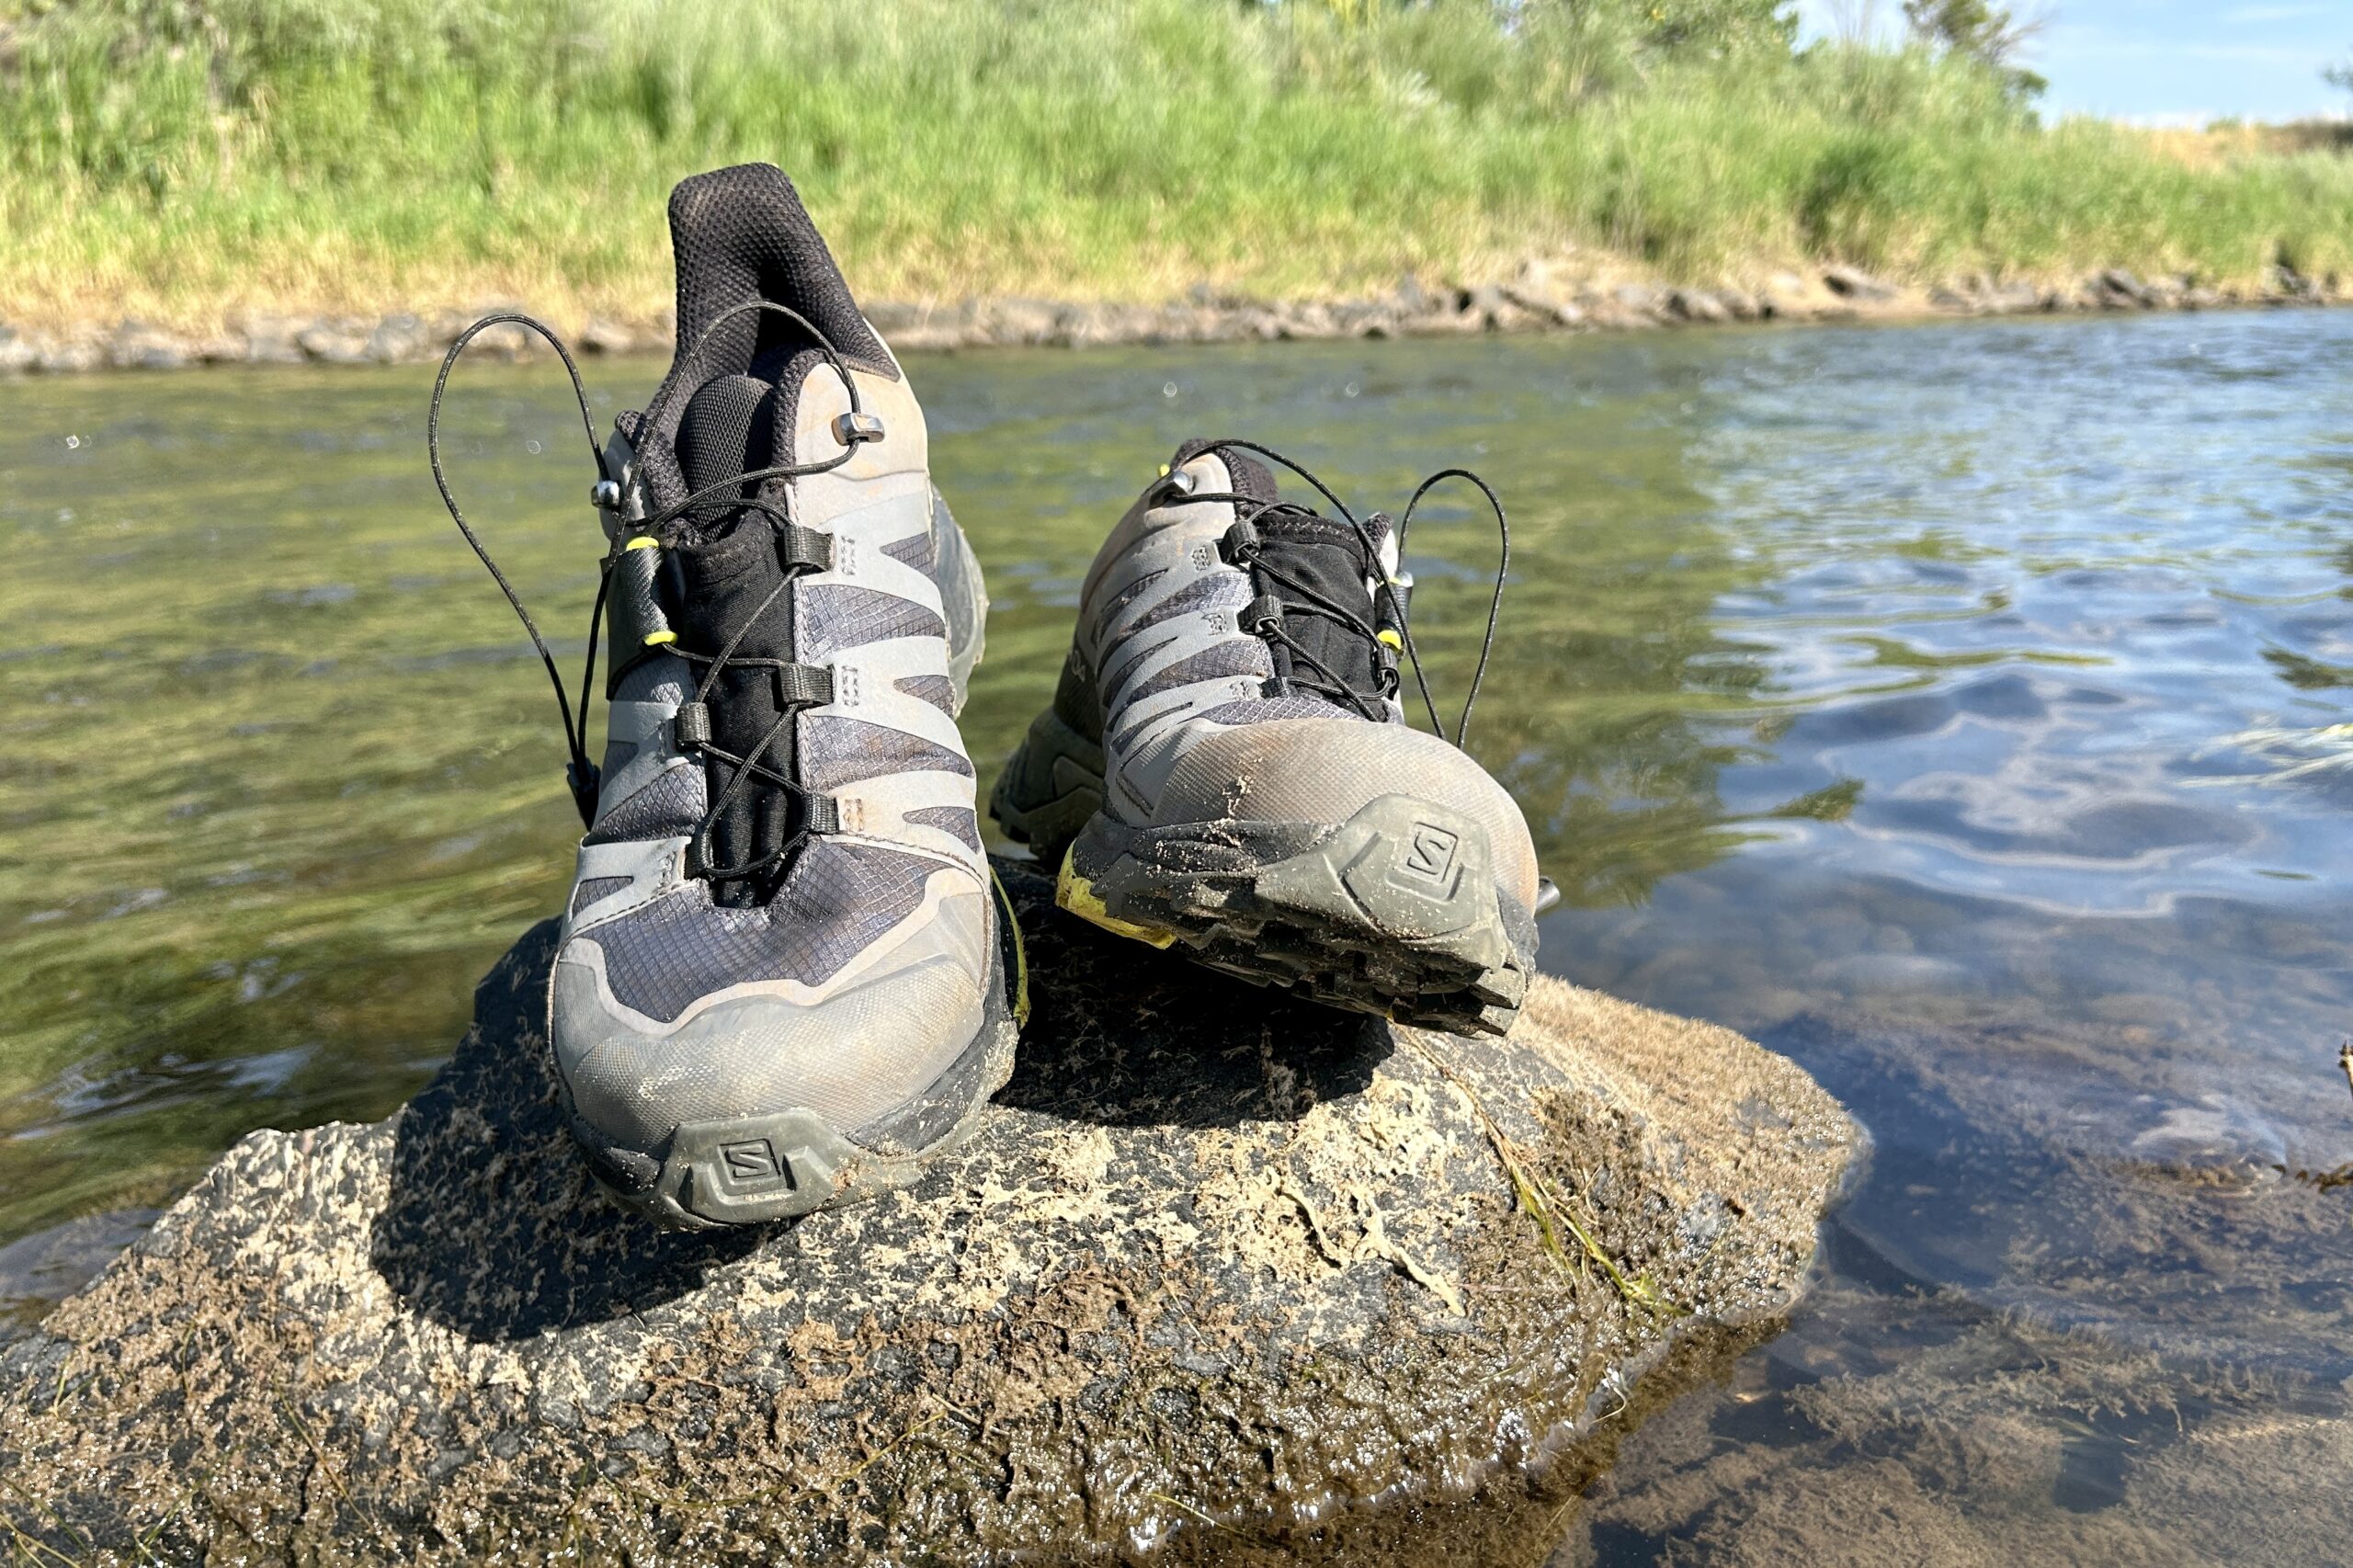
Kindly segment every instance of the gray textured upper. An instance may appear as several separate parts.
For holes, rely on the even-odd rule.
[[[968,546],[929,482],[924,417],[894,365],[877,372],[853,368],[862,409],[882,419],[883,438],[859,444],[844,468],[786,481],[783,496],[795,523],[831,535],[834,564],[789,585],[797,659],[830,671],[834,699],[793,716],[793,767],[802,787],[835,801],[840,826],[803,842],[773,897],[754,907],[721,907],[687,866],[688,842],[710,799],[704,763],[676,747],[672,723],[700,672],[685,659],[658,653],[631,669],[613,695],[599,811],[583,843],[551,985],[551,1038],[577,1114],[614,1143],[651,1153],[680,1124],[812,1108],[847,1133],[896,1109],[934,1083],[981,1028],[995,927],[976,819],[973,770],[955,722],[986,608]],[[820,460],[844,449],[831,426],[849,401],[836,372],[821,367],[798,386],[789,450]],[[607,527],[623,536],[654,505],[628,441],[615,437],[626,475],[623,510]]]
[[[1225,561],[1219,545],[1237,515],[1231,500],[1188,500],[1186,493],[1157,484],[1131,506],[1100,550],[1083,588],[1071,669],[1098,708],[1105,755],[1105,812],[1136,826],[1231,819],[1336,823],[1381,795],[1402,793],[1434,799],[1471,815],[1487,828],[1500,882],[1528,908],[1533,905],[1538,870],[1528,828],[1516,802],[1476,762],[1440,737],[1409,727],[1392,700],[1382,722],[1318,696],[1278,687],[1267,641],[1240,626],[1237,614],[1257,596],[1246,570]],[[1245,494],[1224,457],[1211,449],[1179,464],[1199,496]],[[1393,577],[1399,569],[1393,535],[1375,529],[1380,568]]]

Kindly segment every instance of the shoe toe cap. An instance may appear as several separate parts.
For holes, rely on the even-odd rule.
[[[1399,724],[1348,719],[1290,719],[1220,730],[1188,748],[1168,776],[1154,812],[1155,821],[1234,819],[1256,822],[1343,822],[1381,796],[1401,795],[1428,801],[1470,817],[1486,833],[1497,885],[1529,910],[1537,894],[1537,860],[1526,820],[1509,793],[1467,754],[1434,735]]]
[[[973,889],[941,898],[821,985],[789,980],[755,981],[716,990],[665,1021],[627,1006],[596,927],[574,937],[558,956],[551,990],[551,1043],[577,1121],[604,1143],[654,1156],[681,1125],[808,1110],[850,1139],[904,1112],[954,1066],[986,1025],[993,916],[984,892]]]

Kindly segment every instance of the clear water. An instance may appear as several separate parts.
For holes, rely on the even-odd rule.
[[[1567,903],[1544,926],[1544,965],[1575,981],[1746,1029],[1808,1065],[1873,1128],[1878,1158],[1832,1232],[1823,1288],[1785,1335],[1631,1437],[1562,1561],[1739,1561],[1780,1527],[1870,1541],[1857,1477],[1921,1540],[2100,1560],[2170,1497],[2169,1549],[2252,1528],[2320,1529],[2343,1510],[2341,1474],[2282,1483],[2262,1509],[2176,1484],[2171,1469],[2214,1445],[2247,1459],[2281,1423],[2337,1464],[2353,1353],[2353,1190],[2304,1177],[2353,1162],[2353,1096],[2335,1053],[2353,1024],[2353,312],[1577,339],[1017,354],[916,361],[940,482],[982,552],[997,606],[967,733],[983,778],[1051,687],[1080,573],[1106,525],[1182,437],[1248,433],[1292,452],[1369,504],[1395,504],[1426,468],[1468,461],[1513,506],[1513,583],[1472,747],[1520,797]],[[574,832],[546,684],[501,602],[442,517],[423,467],[424,373],[278,370],[0,384],[0,1294],[28,1318],[246,1128],[382,1116],[422,1084],[464,1027],[476,975],[563,892]],[[450,405],[454,482],[519,585],[576,661],[597,550],[584,453],[551,367],[466,369]],[[1459,691],[1474,652],[1493,534],[1461,506],[1419,532],[1417,623],[1441,695]],[[647,391],[658,366],[595,366],[603,419]]]

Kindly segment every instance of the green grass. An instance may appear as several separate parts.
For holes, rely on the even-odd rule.
[[[1925,281],[1977,271],[2050,276],[2115,264],[2246,285],[2280,259],[2310,273],[2353,272],[2353,156],[2248,147],[2190,157],[2143,133],[2090,121],[2040,127],[1982,74],[1911,54],[1790,51],[1774,36],[1742,46],[1660,48],[1640,19],[1673,7],[1532,0],[1507,28],[1483,0],[1250,6],[1232,0],[770,0],[760,6],[626,0],[0,0],[0,319],[36,324],[130,315],[194,326],[247,309],[364,311],[525,298],[558,314],[654,309],[668,296],[662,199],[677,176],[724,162],[767,158],[791,172],[867,297],[950,300],[988,293],[1158,300],[1202,280],[1274,297],[1386,287],[1405,270],[1472,280],[1572,249],[1681,281],[1729,279],[1808,260],[1840,259]]]

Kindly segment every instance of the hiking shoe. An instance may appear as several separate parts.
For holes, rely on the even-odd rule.
[[[1017,939],[981,849],[972,768],[955,722],[981,650],[985,603],[978,564],[928,477],[925,418],[898,363],[862,315],[789,180],[775,167],[750,165],[686,179],[669,202],[678,288],[676,358],[646,409],[620,417],[597,495],[608,538],[608,740],[551,977],[550,1036],[573,1130],[600,1177],[623,1199],[674,1224],[697,1227],[772,1221],[899,1185],[971,1131],[1010,1070],[1019,1005]]]
[[[1188,441],[1114,528],[1084,583],[1075,637],[1052,706],[1034,722],[993,792],[992,812],[1009,835],[1059,864],[1058,903],[1100,926],[1163,948],[1178,943],[1203,964],[1258,983],[1290,987],[1332,1005],[1443,1030],[1502,1033],[1516,1017],[1532,966],[1540,882],[1528,825],[1508,793],[1456,744],[1406,724],[1399,697],[1400,655],[1412,645],[1398,555],[1404,529],[1377,514],[1360,524],[1332,498],[1339,521],[1279,496],[1272,472],[1245,443]]]

